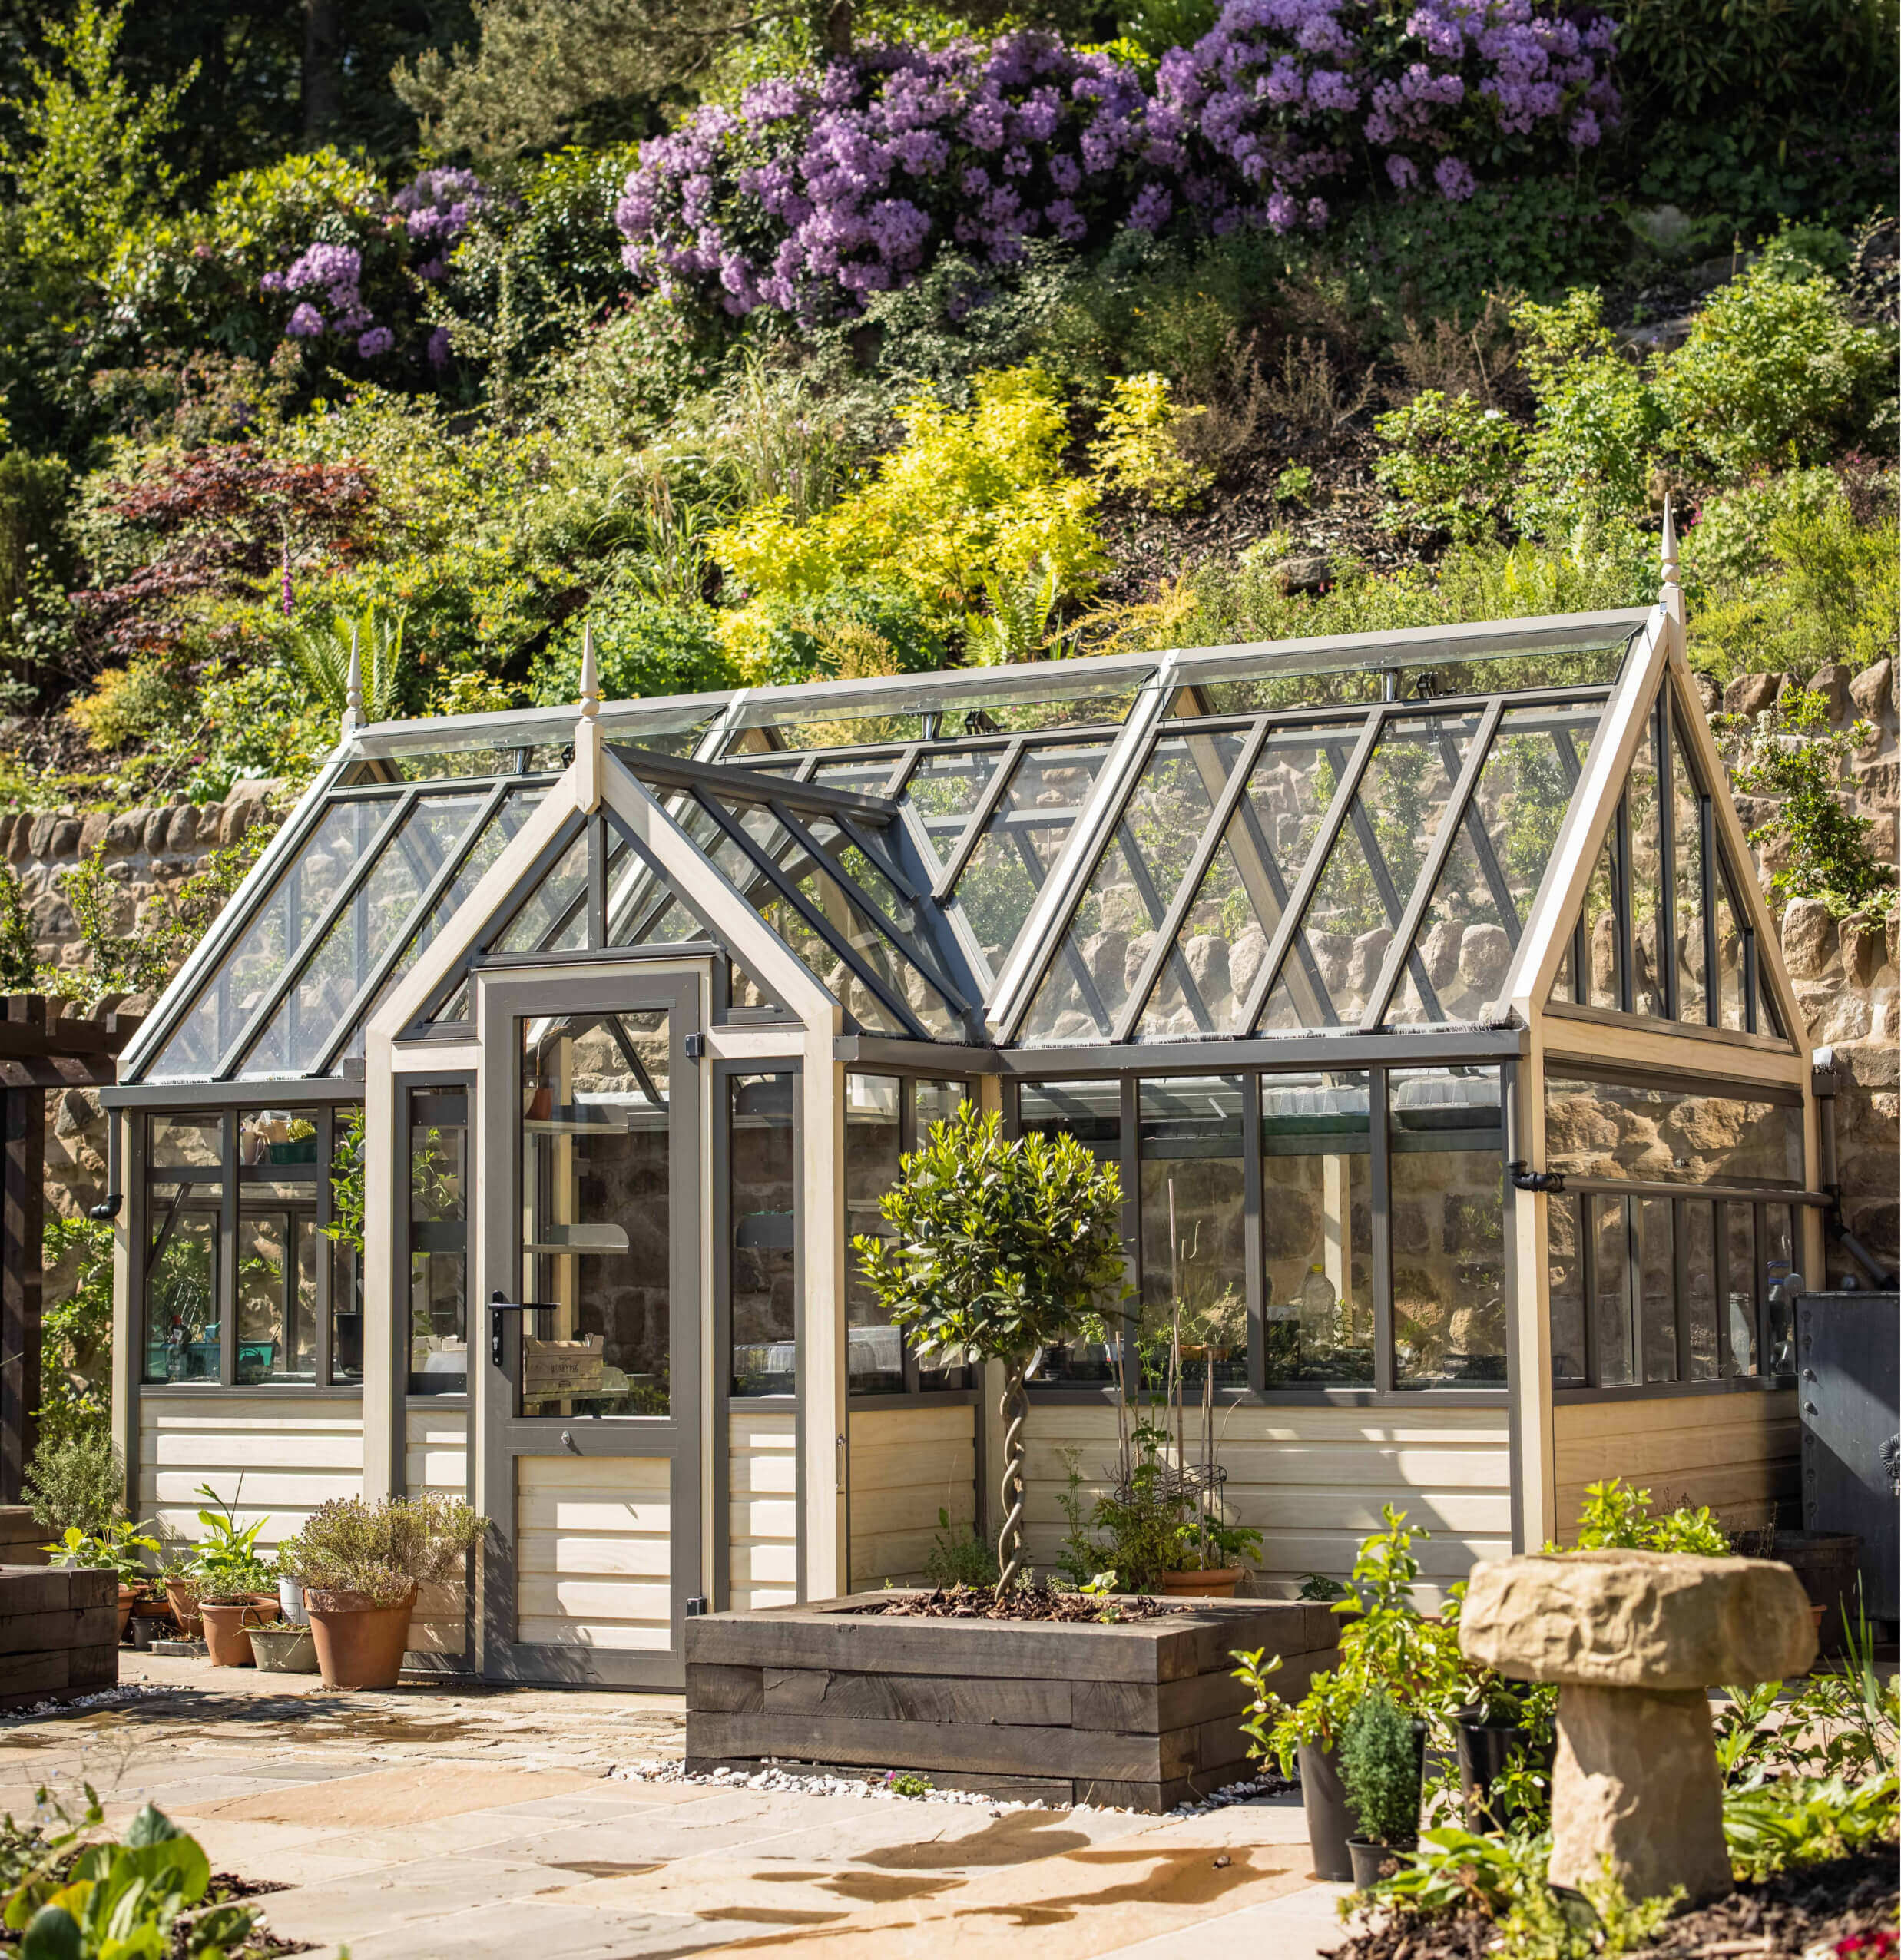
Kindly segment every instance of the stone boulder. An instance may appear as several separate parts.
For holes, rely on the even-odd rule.
[[[1557,1747],[1552,1783],[1552,1883],[1578,1889],[1610,1867],[1633,1898],[1663,1896],[1680,1886],[1692,1902],[1727,1892],[1732,1879],[1722,1826],[1722,1795],[1707,1687],[1784,1678],[1813,1664],[1817,1640],[1805,1592],[1792,1570],[1774,1562],[1608,1549],[1483,1562],[1474,1570],[1459,1622],[1462,1651],[1510,1678],[1558,1683]]]

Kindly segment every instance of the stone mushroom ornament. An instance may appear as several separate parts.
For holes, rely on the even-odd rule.
[[[1558,1684],[1557,1744],[1552,1789],[1551,1882],[1577,1889],[1610,1868],[1633,1899],[1660,1896],[1681,1886],[1693,1903],[1727,1892],[1733,1884],[1722,1826],[1722,1794],[1707,1690],[1713,1684],[1750,1684],[1797,1675],[1813,1664],[1817,1644],[1808,1601],[1797,1574],[1781,1563],[1618,1549],[1506,1558],[1475,1568],[1460,1617],[1460,1645],[1466,1657],[1513,1679]]]

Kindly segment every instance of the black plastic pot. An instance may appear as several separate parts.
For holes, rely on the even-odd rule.
[[[1458,1764],[1468,1825],[1475,1830],[1485,1829],[1492,1820],[1486,1817],[1484,1807],[1514,1748],[1528,1741],[1531,1731],[1522,1723],[1495,1724],[1482,1722],[1482,1707],[1476,1704],[1455,1712]]]
[[[1297,1748],[1297,1763],[1313,1866],[1313,1877],[1320,1880],[1344,1883],[1353,1879],[1353,1869],[1347,1846],[1352,1824],[1333,1750],[1303,1744]]]
[[[1347,1841],[1352,1882],[1356,1890],[1365,1892],[1381,1879],[1392,1876],[1399,1869],[1400,1853],[1411,1852],[1414,1846],[1391,1846],[1353,1838]]]

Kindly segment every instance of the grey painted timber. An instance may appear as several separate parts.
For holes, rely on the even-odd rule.
[[[894,1596],[884,1591],[814,1604],[707,1615],[685,1623],[687,1768],[755,1767],[770,1759],[859,1773],[879,1770],[919,1773],[942,1786],[1161,1812],[1247,1775],[1247,1739],[1239,1727],[1250,1697],[1233,1674],[1234,1652],[1262,1648],[1283,1658],[1274,1684],[1283,1696],[1299,1697],[1313,1673],[1336,1662],[1338,1620],[1325,1606],[1303,1602],[1196,1601],[1157,1618],[1103,1624],[894,1617],[870,1611]]]

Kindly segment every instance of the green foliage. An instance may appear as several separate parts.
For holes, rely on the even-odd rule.
[[[1895,1845],[1901,1822],[1901,1786],[1893,1769],[1855,1783],[1840,1776],[1825,1779],[1789,1776],[1725,1793],[1723,1826],[1732,1862],[1741,1878],[1760,1882],[1779,1872]]]
[[[148,1535],[149,1526],[119,1518],[90,1535],[75,1526],[67,1526],[58,1541],[43,1547],[55,1566],[113,1571],[122,1586],[137,1588],[151,1577],[143,1554],[150,1552],[155,1561],[161,1549],[158,1541]]]
[[[207,1534],[194,1549],[185,1574],[201,1599],[214,1601],[274,1589],[277,1575],[270,1562],[258,1553],[256,1544],[269,1518],[261,1518],[247,1528],[237,1525],[236,1505],[241,1495],[243,1478],[241,1474],[231,1500],[223,1500],[208,1482],[198,1487],[196,1494],[207,1501],[207,1508],[198,1510],[197,1519]]]
[[[1428,389],[1377,420],[1375,430],[1387,449],[1374,465],[1375,480],[1392,500],[1381,521],[1392,528],[1446,535],[1461,544],[1477,541],[1492,535],[1515,489],[1524,439],[1522,431],[1499,409],[1487,408],[1468,392],[1449,399],[1440,390]]]
[[[732,684],[731,667],[717,636],[717,614],[698,601],[682,604],[659,598],[642,588],[618,582],[592,600],[587,609],[556,629],[533,670],[534,697],[540,702],[570,704],[578,699],[581,626],[592,626],[604,698],[628,699],[648,695],[714,690]]]
[[[1536,421],[1525,452],[1524,484],[1515,514],[1521,528],[1540,535],[1562,536],[1581,521],[1621,519],[1647,508],[1649,472],[1668,423],[1668,410],[1654,385],[1618,351],[1601,316],[1601,294],[1594,288],[1578,288],[1554,305],[1524,301],[1513,310],[1512,322],[1523,339],[1522,362],[1537,397]]]
[[[1612,1960],[1648,1947],[1684,1897],[1681,1886],[1663,1897],[1632,1902],[1607,1862],[1603,1876],[1581,1884],[1582,1901],[1558,1893],[1547,1883],[1528,1886],[1507,1915],[1500,1932],[1502,1960]]]
[[[1343,1787],[1363,1841],[1402,1849],[1409,1847],[1416,1837],[1419,1816],[1421,1784],[1419,1744],[1413,1720],[1386,1691],[1377,1690],[1363,1694],[1354,1705],[1339,1739],[1337,1759]]]
[[[968,615],[964,626],[966,660],[972,665],[1004,665],[1040,658],[1047,650],[1059,588],[1056,569],[1044,559],[1013,578],[986,571],[982,581],[990,609],[985,613]]]
[[[33,455],[11,449],[0,451],[0,649],[15,657],[33,653],[28,627],[35,586],[49,577],[63,582],[71,571],[70,548],[64,533],[63,520],[70,482],[70,468],[61,457]],[[5,688],[20,685],[15,681],[0,684],[0,699],[5,699]]]
[[[101,1427],[41,1440],[25,1470],[22,1491],[36,1523],[43,1529],[61,1534],[75,1528],[88,1536],[102,1533],[124,1516],[125,1472],[108,1431]]]
[[[366,1210],[365,1162],[366,1111],[362,1105],[354,1106],[334,1139],[330,1178],[333,1197],[332,1222],[323,1228],[326,1237],[361,1255],[366,1250],[364,1235]]]
[[[1635,1549],[1721,1558],[1734,1555],[1734,1543],[1708,1508],[1682,1505],[1662,1518],[1652,1515],[1651,1492],[1626,1486],[1619,1478],[1588,1484],[1578,1520],[1575,1548],[1579,1550],[1606,1548]]]
[[[347,707],[353,649],[358,665],[362,719],[370,723],[392,720],[399,713],[404,690],[403,617],[399,612],[393,619],[380,614],[373,603],[354,618],[336,612],[323,625],[297,624],[290,629],[288,644],[292,658],[313,694],[333,713],[340,715]]]
[[[1421,1832],[1415,1853],[1400,1861],[1400,1869],[1374,1889],[1378,1903],[1427,1916],[1475,1910],[1494,1919],[1506,1919],[1533,1892],[1545,1887],[1551,1841],[1548,1830],[1531,1832],[1515,1829],[1481,1834],[1456,1825],[1439,1825]]]
[[[1170,1453],[1171,1436],[1166,1427],[1140,1415],[1132,1429],[1126,1478],[1095,1500],[1085,1521],[1082,1512],[1081,1475],[1073,1452],[1068,1455],[1067,1489],[1058,1501],[1069,1527],[1058,1565],[1080,1591],[1106,1568],[1123,1589],[1139,1592],[1154,1591],[1164,1573],[1222,1568],[1260,1554],[1261,1532],[1228,1523],[1205,1501],[1199,1488],[1178,1474]]]
[[[938,1529],[933,1535],[933,1544],[924,1562],[923,1575],[926,1583],[934,1587],[993,1588],[1000,1576],[995,1550],[969,1526],[953,1527],[947,1509],[939,1507]]]
[[[1795,897],[1819,897],[1838,918],[1884,911],[1896,884],[1896,868],[1877,858],[1867,842],[1872,821],[1845,808],[1837,793],[1848,778],[1850,758],[1872,733],[1866,723],[1840,733],[1829,729],[1824,699],[1810,690],[1786,690],[1773,709],[1744,730],[1731,772],[1734,787],[1743,794],[1776,799],[1771,814],[1749,833],[1750,845],[1760,852],[1785,846],[1786,859],[1769,878],[1769,895],[1779,907]]]
[[[1788,278],[1777,264],[1765,260],[1717,290],[1694,318],[1686,343],[1658,363],[1658,392],[1674,446],[1692,463],[1725,478],[1778,463],[1812,464],[1850,442],[1867,439],[1888,448],[1894,421],[1894,347],[1893,334],[1853,324],[1834,282],[1820,276]]]
[[[1005,1138],[998,1115],[966,1102],[951,1120],[932,1124],[928,1140],[902,1160],[900,1183],[879,1201],[889,1238],[855,1237],[861,1275],[888,1319],[909,1336],[926,1366],[995,1360],[1022,1367],[1039,1349],[1069,1336],[1081,1316],[1126,1291],[1120,1233],[1121,1188],[1114,1168],[1098,1164],[1087,1147],[1068,1134]]]
[[[929,1778],[914,1771],[890,1773],[887,1780],[887,1786],[899,1798],[919,1799],[931,1795],[936,1786]]]
[[[468,1556],[488,1528],[488,1521],[459,1500],[428,1492],[374,1501],[363,1498],[332,1499],[312,1513],[297,1535],[279,1547],[278,1570],[299,1578],[311,1590],[360,1594],[377,1605],[394,1605],[410,1598],[417,1584],[443,1581],[462,1574]]]
[[[255,1912],[223,1900],[204,1905],[211,1879],[210,1865],[201,1847],[149,1803],[132,1819],[122,1844],[107,1840],[81,1845],[81,1833],[101,1821],[94,1799],[84,1825],[40,1842],[39,1852],[5,1900],[4,1923],[20,1937],[21,1960],[171,1960],[176,1938],[187,1960],[221,1960],[249,1942],[258,1923]],[[188,1933],[175,1924],[187,1910],[192,1912]]]
[[[109,1376],[113,1316],[114,1227],[108,1222],[81,1217],[48,1217],[42,1237],[42,1266],[49,1273],[72,1256],[77,1263],[71,1287],[63,1298],[45,1307],[42,1313],[41,1402],[37,1416],[41,1447],[81,1435],[102,1434],[109,1415]],[[0,882],[0,949],[5,945],[5,885]]]

